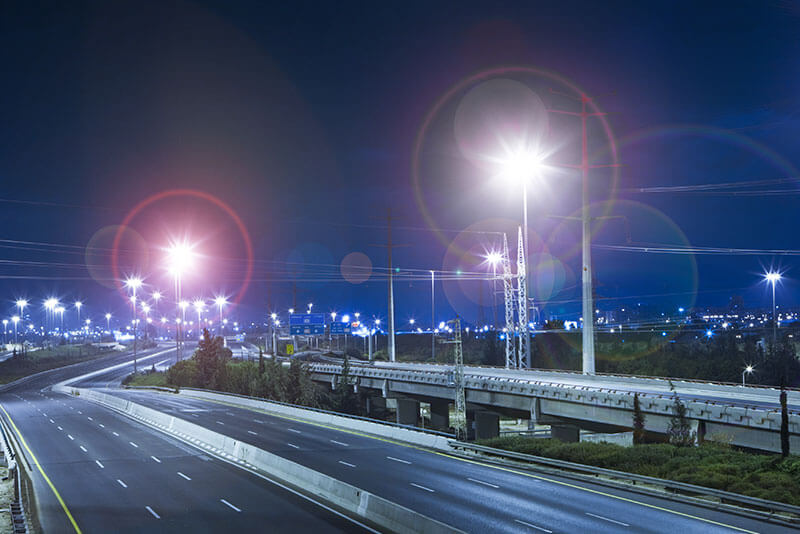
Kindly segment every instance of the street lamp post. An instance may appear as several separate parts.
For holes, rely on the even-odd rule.
[[[83,303],[80,301],[75,301],[74,306],[77,312],[78,327],[81,328],[81,310]]]
[[[168,250],[168,270],[173,276],[174,280],[176,311],[179,317],[183,317],[182,321],[176,321],[176,362],[181,360],[181,351],[182,347],[181,340],[185,318],[185,314],[181,316],[185,309],[184,303],[181,299],[181,283],[183,273],[190,268],[194,257],[192,246],[184,242],[173,244]]]
[[[430,270],[431,278],[431,350],[431,361],[435,361],[435,294],[435,270]]]
[[[111,335],[110,324],[110,319],[112,316],[112,314],[110,313],[106,313],[105,316],[107,323],[107,330]]]
[[[12,321],[14,325],[14,343],[16,349],[17,341],[17,325],[20,320],[20,316],[12,316]]]
[[[136,300],[137,299],[136,295],[137,289],[142,286],[142,282],[141,278],[135,277],[130,277],[125,282],[125,286],[133,291],[130,299],[132,304],[133,316],[133,345],[134,367],[134,374],[137,374],[137,331]]]
[[[746,374],[750,374],[752,373],[754,369],[752,365],[747,365],[744,369],[742,373],[742,386],[746,386],[745,378]]]
[[[772,311],[773,333],[773,353],[776,349],[777,339],[777,325],[776,302],[776,292],[775,287],[777,282],[781,280],[781,276],[779,272],[771,271],[765,274],[765,279],[771,284],[772,294]]]
[[[227,303],[227,299],[223,296],[217,296],[214,301],[218,308],[219,326],[220,335],[224,336],[224,330],[222,312],[223,308]]]
[[[3,319],[4,333],[4,345],[7,345],[7,331],[8,319]]]

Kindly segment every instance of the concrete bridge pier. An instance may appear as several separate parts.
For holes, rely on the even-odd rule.
[[[580,428],[574,425],[568,424],[551,424],[551,437],[563,442],[571,443],[580,441]]]
[[[430,411],[431,429],[442,431],[447,431],[450,425],[449,420],[450,404],[448,401],[440,400],[432,400],[430,403]]]
[[[413,426],[419,426],[420,406],[420,402],[414,399],[402,398],[397,398],[396,421],[399,424]]]
[[[500,417],[497,413],[482,410],[474,411],[474,421],[475,439],[485,439],[499,436],[499,423]]]

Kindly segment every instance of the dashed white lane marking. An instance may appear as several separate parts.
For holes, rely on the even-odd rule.
[[[586,512],[586,516],[587,515],[606,521],[623,526],[627,527],[631,526],[629,524],[619,521],[602,516],[588,512]]]
[[[349,467],[354,468],[356,467],[356,465],[343,461],[340,460],[338,463],[342,464]]]
[[[405,464],[410,465],[412,462],[404,460],[390,456],[387,456],[386,458],[393,461]]]
[[[229,502],[224,499],[220,499],[221,502],[237,512],[241,512],[242,510],[238,508]]]
[[[54,420],[53,419],[49,419],[50,423],[54,424]]]
[[[117,482],[124,488],[126,488],[128,487],[122,480],[118,479],[117,478]]]
[[[217,424],[224,425],[225,423],[220,421],[216,421]]]
[[[265,422],[261,420],[255,419],[253,421],[260,424],[265,424]]]
[[[250,434],[255,435],[259,435],[255,432],[250,430],[246,431]]]
[[[138,448],[138,445],[135,443],[131,441],[129,441],[129,444],[136,448]]]
[[[158,463],[161,463],[161,460],[158,458],[154,456],[151,456],[152,459]]]
[[[104,466],[99,460],[95,460],[96,463],[101,469],[105,467]]]
[[[59,431],[63,431],[63,428],[61,426],[57,426],[57,427]]]
[[[417,488],[430,492],[434,492],[436,490],[431,489],[421,485],[419,485],[415,483],[411,483],[409,484]]]
[[[291,443],[287,443],[287,445],[293,448],[297,449],[301,448],[299,446]]]
[[[87,416],[87,418],[89,421],[93,421],[93,418],[91,416]]]
[[[501,487],[499,486],[491,483],[476,479],[470,478],[466,479],[475,483],[484,485],[495,489],[499,489]]]
[[[83,415],[82,410],[81,412],[79,409],[78,414]]]
[[[349,446],[349,444],[341,442],[334,440],[328,440],[331,442],[337,444],[341,446],[345,446],[345,447]]]
[[[86,453],[87,452],[88,452],[86,448],[85,447],[81,445],[80,448],[82,451]]]
[[[112,432],[114,436],[119,437],[119,434],[118,433],[114,431],[115,432]]]
[[[540,531],[552,534],[552,531],[538,526],[515,518],[515,522]]]
[[[74,440],[74,437],[69,434],[68,433],[68,437],[70,440]]]
[[[144,507],[157,519],[160,519],[160,516],[149,506]]]
[[[301,431],[293,428],[288,428],[287,430],[291,432],[299,434],[302,433]]]
[[[100,429],[101,428],[105,428],[106,427],[102,424],[99,424]]]
[[[188,481],[189,481],[193,480],[188,476],[184,474],[181,472],[177,472],[178,475]]]

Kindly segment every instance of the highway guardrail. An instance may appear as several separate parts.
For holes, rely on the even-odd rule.
[[[800,525],[800,506],[797,506],[685,483],[565,461],[452,440],[448,443],[453,449],[466,451],[483,455],[541,465],[569,472],[592,476],[594,478],[602,477],[629,482],[634,485],[638,483],[658,487],[674,495],[682,495],[693,497],[694,502],[700,501],[704,505],[717,504],[707,498],[715,499],[720,505],[731,505],[725,509],[736,512],[736,508],[745,509],[755,513],[759,518],[766,519],[776,518],[782,523],[794,526]]]

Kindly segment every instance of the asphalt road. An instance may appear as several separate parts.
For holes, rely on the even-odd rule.
[[[193,422],[249,443],[347,482],[469,532],[699,532],[785,532],[785,528],[748,518],[602,486],[549,475],[512,470],[429,451],[355,433],[199,399],[187,398],[172,394],[110,388],[105,391]],[[120,369],[111,374],[95,377],[77,386],[105,387],[127,372]]]
[[[74,532],[185,532],[262,531],[287,532],[359,532],[367,530],[353,521],[310,501],[259,476],[212,457],[123,416],[80,398],[52,393],[45,388],[61,380],[130,360],[130,355],[115,356],[41,374],[0,389],[0,414],[13,424],[14,432],[27,447],[26,460],[35,471],[34,482],[43,530],[47,533]],[[175,355],[162,349],[139,353],[147,366]]]

